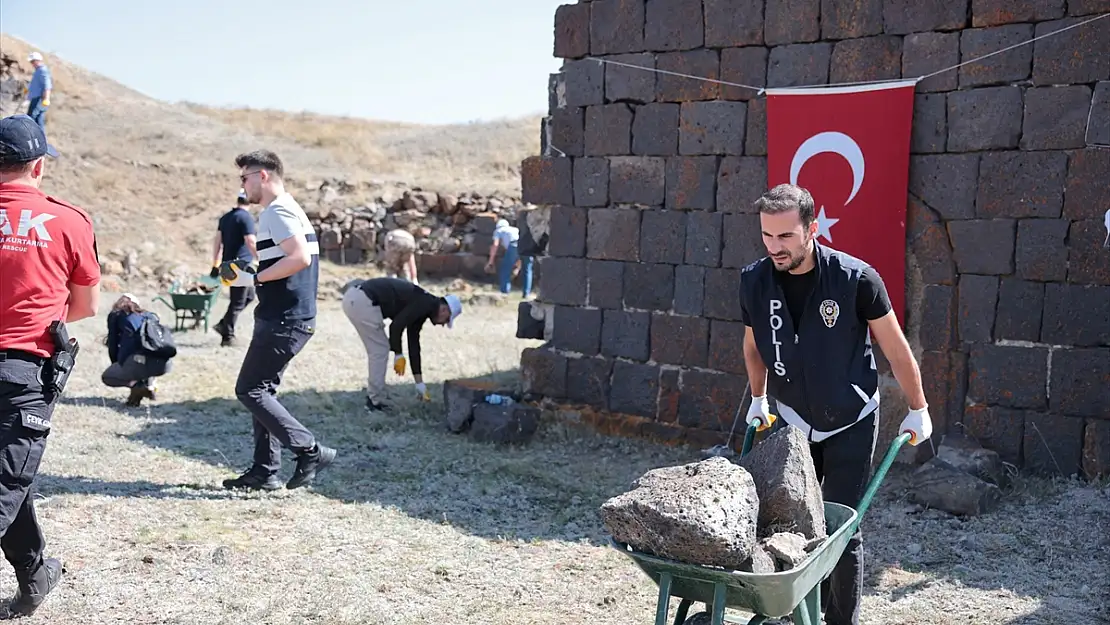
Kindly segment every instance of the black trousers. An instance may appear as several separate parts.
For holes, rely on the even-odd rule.
[[[871,476],[873,457],[878,435],[878,415],[876,411],[848,429],[818,443],[811,443],[811,451],[818,479],[822,484],[823,500],[857,508]],[[822,606],[826,625],[858,625],[863,582],[862,541],[861,531],[857,531],[850,539],[844,553],[829,578],[822,583]]]
[[[277,399],[276,395],[285,369],[313,335],[315,328],[314,320],[302,321],[271,321],[256,319],[252,338],[241,366],[235,389],[237,398],[252,413],[254,432],[254,471],[276,474],[280,468],[282,447],[288,448],[295,454],[299,455],[312,450],[316,444],[313,434],[295,418],[288,411]]]
[[[224,329],[224,334],[225,338],[234,338],[235,334],[235,327],[239,316],[245,309],[255,298],[255,291],[254,287],[230,287],[229,296],[230,300],[226,311],[220,322]]]
[[[6,559],[14,568],[21,587],[26,585],[42,567],[45,540],[34,509],[34,481],[46,448],[55,401],[44,389],[43,381],[45,374],[42,363],[25,360],[9,352],[0,355],[0,546]]]

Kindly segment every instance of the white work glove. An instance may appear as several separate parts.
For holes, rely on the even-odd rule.
[[[425,382],[415,383],[415,387],[419,398],[424,401],[430,401],[430,395],[427,390]]]
[[[930,416],[928,412],[928,405],[920,409],[909,411],[899,427],[899,434],[907,432],[911,433],[910,445],[916,446],[931,437],[932,429],[932,425]]]
[[[758,420],[761,424],[757,427],[757,431],[764,431],[773,425],[776,417],[770,413],[769,401],[766,395],[762,396],[753,396],[746,418],[746,422],[749,426]]]

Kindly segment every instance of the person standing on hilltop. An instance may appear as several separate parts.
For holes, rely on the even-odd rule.
[[[92,220],[84,210],[41,192],[47,156],[56,157],[56,151],[48,144],[41,126],[28,116],[18,115],[0,119],[0,334],[0,458],[0,548],[15,571],[18,589],[7,609],[10,615],[30,616],[58,584],[64,571],[60,559],[44,557],[45,540],[34,510],[34,482],[44,455],[55,407],[76,364],[72,342],[64,325],[96,315],[101,275]]]
[[[236,397],[252,412],[255,448],[252,467],[241,476],[223,481],[225,488],[277,490],[282,486],[277,476],[281,462],[281,448],[289,448],[296,456],[296,469],[285,487],[291,489],[311,484],[319,471],[332,463],[337,455],[336,450],[319,444],[314,435],[276,399],[277,388],[288,365],[314,334],[319,271],[319,246],[314,228],[301,207],[285,188],[283,163],[275,153],[266,149],[238,155],[234,163],[240,168],[240,181],[249,202],[266,206],[259,216],[257,243],[259,262],[257,273],[240,260],[234,259],[221,264],[221,279],[230,284],[253,283],[257,296],[254,330],[235,385]]]
[[[50,69],[46,66],[42,54],[36,51],[29,54],[29,60],[35,70],[27,87],[27,95],[29,99],[27,114],[45,131],[45,116],[50,103],[50,97],[53,90],[53,83]]]
[[[215,278],[219,276],[219,267],[221,263],[237,259],[251,263],[256,263],[258,258],[255,221],[247,209],[249,203],[245,191],[241,190],[237,200],[237,206],[231,209],[219,219],[216,234],[213,241],[213,268],[210,277]],[[214,330],[222,336],[221,347],[233,344],[237,319],[239,315],[255,298],[255,289],[251,286],[230,286],[229,291],[230,300],[224,316],[214,326]]]
[[[388,232],[385,241],[385,257],[386,273],[388,277],[397,277],[405,279],[418,286],[417,267],[415,259],[416,243],[414,236],[406,230],[398,228]]]

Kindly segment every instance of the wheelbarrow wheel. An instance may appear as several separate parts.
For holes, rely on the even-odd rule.
[[[687,618],[682,625],[710,625],[712,616],[710,612],[706,611],[703,611]]]

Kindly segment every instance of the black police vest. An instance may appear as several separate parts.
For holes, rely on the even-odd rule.
[[[776,271],[769,256],[747,266],[741,273],[741,296],[750,319],[756,345],[768,370],[767,394],[796,411],[813,429],[826,432],[850,425],[877,409],[878,376],[872,352],[867,324],[856,313],[857,290],[861,273],[868,265],[853,256],[815,244],[817,280],[799,316],[799,328],[794,328],[783,291],[774,275]]]

